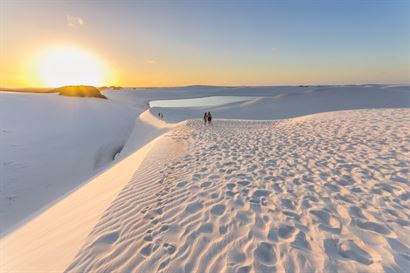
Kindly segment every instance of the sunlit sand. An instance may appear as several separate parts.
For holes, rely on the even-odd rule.
[[[406,100],[409,95],[407,86],[373,86],[284,87],[244,87],[238,88],[206,87],[167,88],[155,90],[107,90],[102,93],[109,99],[65,97],[54,94],[34,94],[0,93],[0,99],[15,116],[7,116],[4,129],[6,158],[12,159],[3,169],[9,182],[15,181],[14,188],[7,186],[2,194],[12,197],[2,205],[3,215],[14,216],[3,226],[1,271],[10,272],[48,271],[73,272],[289,272],[406,272],[408,264],[410,214],[408,173],[409,159],[409,111]],[[247,98],[201,107],[148,107],[148,101],[158,100],[209,97],[222,92],[227,96],[241,96]],[[204,126],[202,116],[204,111],[211,111],[214,117],[211,125]],[[41,134],[30,133],[29,125],[47,126]],[[48,116],[52,105],[65,114]],[[13,120],[24,120],[28,116],[32,117],[19,128]],[[61,137],[62,127],[66,130],[67,138]],[[53,180],[59,186],[49,190]],[[81,162],[70,161],[81,156]],[[43,157],[34,156],[45,152]]]

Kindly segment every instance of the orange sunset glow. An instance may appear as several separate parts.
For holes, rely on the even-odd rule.
[[[106,83],[109,77],[109,73],[103,62],[96,56],[81,49],[72,47],[56,47],[41,52],[35,61],[36,75],[42,85],[53,87],[74,84],[82,84],[98,86],[103,85]]]

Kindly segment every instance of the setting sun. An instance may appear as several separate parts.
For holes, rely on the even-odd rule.
[[[106,81],[106,75],[103,63],[95,56],[85,51],[76,48],[64,47],[49,49],[40,55],[37,61],[39,79],[44,86],[56,87],[57,86],[82,84],[98,86],[103,85]]]

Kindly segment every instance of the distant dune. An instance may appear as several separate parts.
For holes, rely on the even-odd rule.
[[[14,92],[31,93],[54,93],[53,88],[14,88],[0,87],[0,92]]]
[[[54,89],[54,92],[58,92],[61,95],[65,96],[86,97],[93,97],[107,99],[96,87],[83,85],[78,85],[74,86],[65,86]]]
[[[107,88],[103,87],[99,89],[93,86],[83,85],[73,85],[69,86],[64,86],[56,88],[4,88],[0,87],[0,91],[7,92],[11,92],[34,93],[59,93],[59,95],[67,96],[80,97],[93,97],[107,99],[104,95],[101,94],[100,90],[102,91]]]

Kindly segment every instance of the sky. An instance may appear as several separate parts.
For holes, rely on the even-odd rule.
[[[62,71],[71,65],[64,62],[77,60],[67,53],[53,59],[52,52],[68,52],[60,48],[70,48],[80,52],[86,57],[80,58],[77,74],[73,74],[73,84],[79,84],[82,79],[79,74],[95,78],[99,85],[144,86],[223,85],[346,84],[378,83],[410,84],[410,0],[352,0],[222,1],[157,1],[103,0],[99,1],[19,0],[0,0],[0,87],[41,87],[57,83],[54,79],[65,79]],[[86,72],[97,68],[91,76]]]

